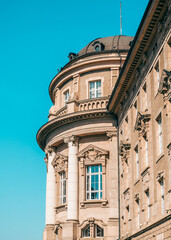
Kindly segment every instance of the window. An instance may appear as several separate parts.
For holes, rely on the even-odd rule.
[[[163,215],[164,213],[164,183],[163,176],[159,182],[160,186],[161,198],[161,211]]]
[[[89,97],[90,99],[95,98],[101,97],[101,81],[92,81],[94,82],[90,82],[89,85]]]
[[[87,225],[82,231],[82,237],[90,237],[90,225]]]
[[[143,105],[141,107],[142,111],[146,111],[147,109],[147,103],[148,105],[147,98],[147,87],[146,83],[145,83],[142,89],[143,89],[143,98],[141,104]]]
[[[94,238],[99,238],[104,236],[104,231],[99,225],[92,223],[90,227],[90,224],[88,225],[83,229],[82,230],[82,237],[87,238],[92,238],[96,237]],[[91,232],[90,230],[91,228]]]
[[[137,209],[137,225],[139,229],[140,226],[140,206],[139,199],[140,198],[136,199]]]
[[[158,88],[159,88],[160,79],[159,72],[159,63],[158,61],[155,67],[155,75],[157,76],[155,76]]]
[[[137,115],[137,102],[136,100],[133,106],[133,120],[134,118],[133,122],[135,126]]]
[[[162,137],[162,120],[161,113],[160,113],[156,120],[157,122],[157,126],[158,124],[157,129],[158,127],[157,133],[158,137],[157,135],[158,141],[158,153],[161,154],[163,149],[163,144],[162,140],[163,142]]]
[[[67,101],[68,103],[69,97],[69,91],[68,89],[65,93],[64,91],[64,103],[66,106]]]
[[[150,199],[149,190],[148,188],[145,192],[146,198],[147,212],[147,217],[149,220],[150,216]]]
[[[95,237],[103,237],[104,236],[103,229],[99,226],[95,224]]]
[[[86,184],[87,188],[86,195],[87,200],[100,199],[102,199],[102,165],[97,165],[93,166],[87,166],[86,173],[87,173],[86,180]]]
[[[143,136],[144,142],[143,141],[144,145],[143,147],[145,148],[145,152],[144,156],[145,160],[145,166],[149,165],[148,164],[148,145],[147,134],[146,134]]]
[[[60,203],[61,205],[66,203],[66,174],[67,173],[63,172],[61,173],[60,174]]]
[[[135,154],[136,166],[136,173],[138,179],[139,177],[139,158],[138,149],[138,145],[137,145],[134,150],[135,150]]]
[[[98,44],[95,48],[95,51],[100,51],[100,48]]]

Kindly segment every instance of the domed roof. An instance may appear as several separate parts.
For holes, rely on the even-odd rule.
[[[109,37],[102,38],[98,38],[94,40],[91,42],[78,53],[78,56],[81,56],[85,54],[94,52],[98,51],[102,51],[121,50],[129,50],[130,46],[130,42],[133,40],[133,37],[121,35],[118,35]]]

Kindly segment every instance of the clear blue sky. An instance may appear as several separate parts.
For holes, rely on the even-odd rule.
[[[14,0],[0,0],[0,77],[1,81],[0,94],[0,108],[1,112],[0,123],[0,224],[0,239],[5,240],[41,240],[45,221],[45,198],[46,168],[43,159],[44,155],[43,151],[39,148],[36,142],[36,133],[40,126],[47,122],[48,111],[51,105],[51,103],[48,92],[48,87],[51,80],[57,73],[57,69],[65,65],[68,61],[67,55],[71,52],[77,52],[95,38],[117,35],[119,34],[119,8],[120,0],[107,0],[65,1],[51,0],[47,1],[41,0]],[[123,35],[134,36],[146,7],[148,0],[122,0],[123,24]]]

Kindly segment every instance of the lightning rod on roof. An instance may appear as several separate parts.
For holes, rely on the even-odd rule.
[[[122,14],[121,1],[120,2],[120,35],[122,35]]]

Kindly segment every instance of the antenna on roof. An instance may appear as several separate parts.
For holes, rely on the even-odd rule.
[[[122,13],[121,4],[121,0],[120,2],[120,35],[122,35]]]

